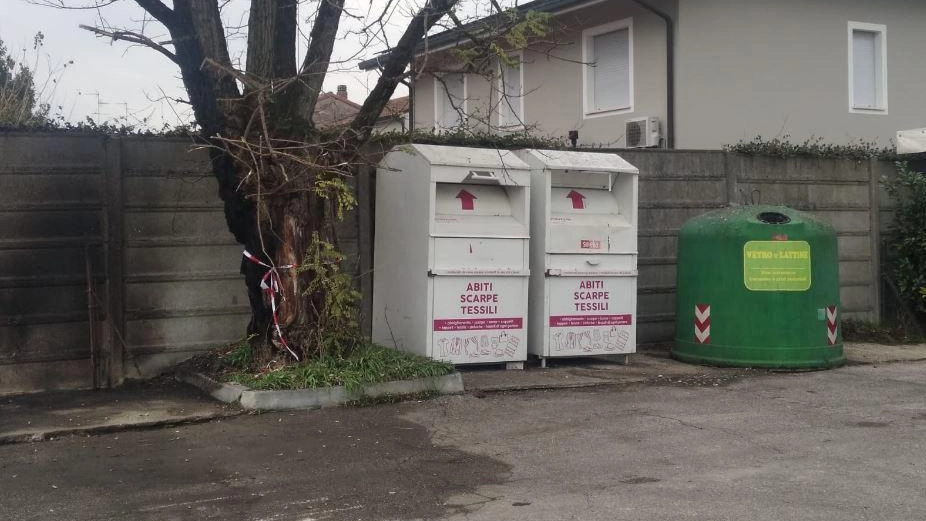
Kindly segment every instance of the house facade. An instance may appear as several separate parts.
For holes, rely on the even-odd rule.
[[[628,146],[627,132],[646,128],[627,124],[643,118],[656,118],[659,136],[648,144],[690,149],[713,149],[742,140],[788,136],[795,142],[815,136],[838,145],[864,139],[887,147],[897,130],[926,126],[926,108],[922,86],[926,84],[926,34],[921,27],[926,18],[926,3],[906,0],[648,0],[538,0],[519,7],[553,14],[552,32],[546,39],[556,43],[514,51],[490,73],[462,69],[453,49],[468,44],[452,31],[432,36],[427,56],[421,55],[413,88],[413,128],[439,130],[465,124],[474,129],[504,132],[530,125],[538,134],[565,139],[570,131],[577,131],[579,145],[618,147]],[[360,65],[375,68],[375,59]],[[634,135],[635,144],[647,144]]]

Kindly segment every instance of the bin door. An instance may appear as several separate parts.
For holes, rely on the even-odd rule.
[[[610,251],[609,228],[613,226],[628,226],[627,220],[621,213],[621,209],[613,192],[607,190],[569,187],[552,187],[551,192],[548,249],[549,253],[606,253]]]
[[[547,241],[547,253],[611,253],[632,254],[636,252],[636,176],[608,173],[553,171],[550,175],[549,223]]]
[[[433,236],[500,237],[528,237],[528,232],[526,224],[527,208],[527,197],[526,188],[522,186],[506,186],[486,184],[456,183],[437,182],[434,186],[434,210],[431,230]]]

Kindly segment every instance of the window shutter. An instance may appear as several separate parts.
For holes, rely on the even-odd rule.
[[[617,31],[594,36],[592,42],[593,49],[592,94],[593,109],[597,111],[630,107],[630,76],[629,29],[622,29]]]
[[[500,89],[503,94],[499,104],[499,122],[500,126],[509,126],[518,125],[523,122],[521,111],[522,98],[521,71],[520,67],[523,67],[523,63],[513,66],[503,63],[501,66],[502,88]]]
[[[441,100],[439,117],[437,126],[447,129],[460,126],[462,120],[460,112],[464,107],[465,96],[464,79],[463,74],[456,73],[443,75],[441,78],[444,82],[436,81],[437,94]]]
[[[877,85],[877,34],[873,32],[855,30],[853,34],[853,106],[860,108],[873,108],[878,106]]]

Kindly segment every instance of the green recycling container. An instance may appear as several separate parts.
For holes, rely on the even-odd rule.
[[[721,209],[691,219],[680,230],[678,243],[676,336],[672,352],[673,357],[684,362],[710,365],[794,369],[830,368],[845,363],[840,325],[839,271],[836,233],[830,225],[808,214],[782,206],[752,205]]]

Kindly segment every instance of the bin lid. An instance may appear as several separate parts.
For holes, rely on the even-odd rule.
[[[639,174],[639,169],[628,162],[615,153],[590,152],[578,151],[528,149],[521,152],[528,154],[540,163],[547,169],[552,170],[587,171]]]
[[[407,145],[431,164],[431,166],[452,166],[507,169],[512,170],[528,170],[529,166],[515,155],[512,151],[489,148],[481,148],[418,144]]]

